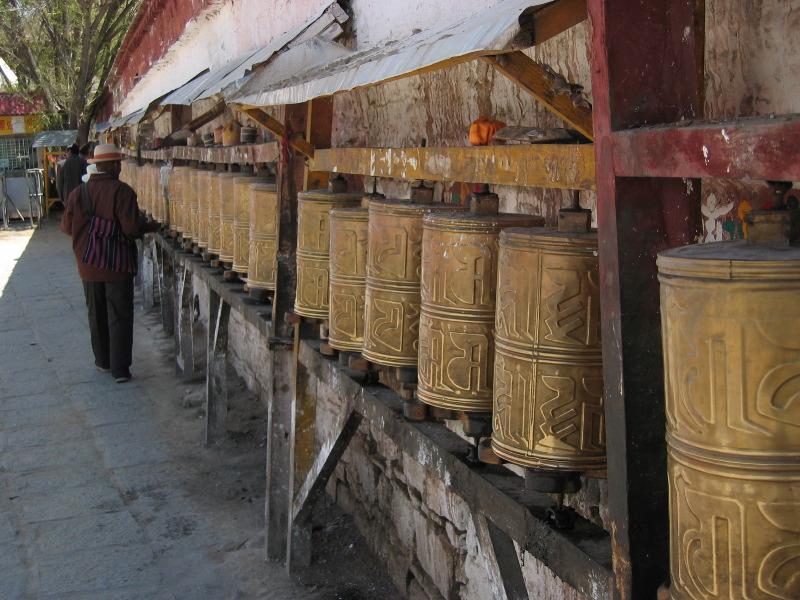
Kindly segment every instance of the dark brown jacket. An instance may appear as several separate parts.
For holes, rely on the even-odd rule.
[[[97,216],[108,220],[117,219],[124,234],[130,239],[142,238],[143,234],[151,230],[139,210],[136,194],[132,188],[111,174],[100,173],[92,176],[89,181],[89,196]],[[131,274],[111,271],[84,264],[82,260],[88,241],[89,217],[85,214],[81,194],[81,186],[78,186],[68,197],[61,223],[61,230],[71,236],[79,273],[82,280],[91,282],[120,281],[130,278]]]

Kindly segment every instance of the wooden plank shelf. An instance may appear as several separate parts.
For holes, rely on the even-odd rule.
[[[460,147],[377,148],[342,148],[318,149],[311,164],[314,171],[325,171],[410,180],[417,179],[552,188],[593,190],[595,186],[595,163],[593,144],[547,144],[535,145]]]
[[[225,147],[199,147],[177,146],[156,150],[141,150],[141,158],[148,160],[164,160],[176,159],[209,163],[232,164],[251,164],[273,162],[279,158],[279,149],[277,141],[259,144],[250,144]],[[123,153],[128,156],[136,157],[136,152],[129,149],[123,149]]]

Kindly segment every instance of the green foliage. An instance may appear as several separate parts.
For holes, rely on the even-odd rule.
[[[43,97],[51,119],[65,118],[67,126],[76,127],[87,123],[96,104],[100,101],[117,52],[126,31],[142,0],[4,0],[0,5],[0,55],[17,74],[19,89],[27,95]]]

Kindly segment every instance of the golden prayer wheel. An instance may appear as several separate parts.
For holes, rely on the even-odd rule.
[[[185,217],[183,237],[186,240],[196,241],[197,233],[198,212],[199,208],[197,190],[197,177],[200,172],[197,168],[191,168],[188,172],[184,184],[184,209]]]
[[[340,208],[330,210],[330,275],[328,344],[333,348],[344,351],[362,351],[364,335],[364,307],[367,248],[368,222],[369,212],[367,208]]]
[[[365,308],[365,326],[363,356],[372,362],[395,367],[416,366],[418,361],[418,336],[420,312],[420,280],[423,224],[423,217],[430,213],[463,210],[460,206],[445,204],[420,204],[407,201],[386,199],[371,201],[369,209],[368,238],[368,255],[366,277]]]
[[[233,228],[234,232],[233,265],[233,271],[246,276],[249,265],[249,242],[250,228],[249,224],[250,206],[250,184],[264,180],[256,179],[254,174],[238,173],[237,177],[233,179],[234,221]]]
[[[235,207],[234,198],[234,180],[242,175],[239,173],[228,172],[220,174],[219,181],[220,207],[220,231],[219,260],[229,265],[233,262],[235,241],[234,234]]]
[[[226,173],[211,170],[210,175],[208,191],[208,228],[207,251],[213,255],[218,255],[220,250],[220,220],[221,208],[220,185],[220,177]]]
[[[298,194],[297,282],[296,287],[295,312],[300,315],[314,318],[325,319],[329,318],[329,262],[330,240],[329,211],[336,208],[357,207],[363,194],[343,191],[345,186],[343,180],[335,179],[329,185],[329,189],[310,190]]]
[[[195,238],[195,242],[201,249],[206,249],[208,245],[209,215],[211,180],[213,171],[209,170],[199,170],[196,175],[196,192],[198,208],[197,217],[197,226]]]
[[[670,511],[671,599],[678,600],[722,598],[755,600],[800,599],[800,311],[800,247],[769,248],[733,241],[681,247],[661,253],[657,260],[660,283],[666,402],[669,502]],[[785,216],[791,211],[772,211],[771,217]]]
[[[599,322],[599,283],[596,233],[513,228],[500,232],[496,303],[492,449],[501,458],[528,468],[558,473],[605,469],[606,460],[602,365]]]
[[[174,166],[170,175],[169,186],[170,204],[172,216],[171,224],[171,228],[181,234],[185,231],[186,213],[185,195],[188,177],[191,168],[187,166]]]
[[[160,189],[160,167],[153,163],[150,168],[150,179],[149,183],[150,189],[152,213],[154,220],[160,223],[164,223],[164,215],[163,196]]]
[[[137,166],[137,195],[139,196],[140,206],[141,210],[147,215],[150,215],[149,198],[149,191],[147,185],[147,163]]]
[[[495,293],[497,278],[498,237],[501,229],[509,227],[531,227],[544,225],[543,217],[519,214],[489,214],[432,214],[425,217],[423,223],[421,286],[421,310],[419,330],[419,370],[417,396],[423,402],[444,409],[472,412],[492,412],[492,373],[494,366]]]
[[[277,188],[274,183],[259,182],[250,185],[249,228],[248,279],[248,287],[252,289],[275,290],[276,284],[277,261],[278,221],[278,208]]]

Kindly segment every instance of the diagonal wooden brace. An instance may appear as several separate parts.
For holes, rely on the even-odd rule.
[[[280,138],[286,136],[286,129],[283,123],[273,117],[263,110],[258,108],[249,108],[234,106],[236,110],[243,113],[256,122]],[[289,140],[289,144],[296,150],[308,158],[313,158],[314,154],[314,146],[300,135],[295,135]]]

